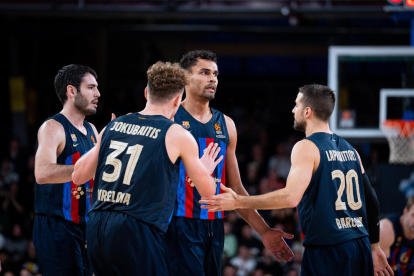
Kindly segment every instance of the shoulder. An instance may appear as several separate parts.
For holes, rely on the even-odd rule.
[[[386,239],[389,240],[393,240],[395,235],[394,226],[392,222],[389,218],[384,218],[380,220],[380,229],[381,237]]]
[[[184,129],[179,124],[175,123],[169,127],[166,135],[170,136],[169,137],[169,138],[178,139],[186,139],[192,136],[190,132]]]
[[[92,128],[95,134],[97,135],[98,133],[97,129],[94,124],[90,123],[92,122],[87,122]]]
[[[292,150],[292,155],[295,154],[310,155],[318,155],[319,157],[319,149],[315,143],[310,140],[306,139],[303,139],[295,144]]]
[[[228,116],[224,114],[223,114],[226,124],[227,129],[230,133],[235,132],[236,132],[236,127],[234,121]]]
[[[39,129],[39,134],[45,133],[64,134],[65,132],[63,125],[59,122],[53,119],[49,119],[42,124]]]

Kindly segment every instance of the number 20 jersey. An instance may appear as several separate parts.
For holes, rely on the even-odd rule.
[[[334,134],[318,132],[311,135],[305,138],[313,142],[318,148],[320,152],[320,163],[318,168],[312,177],[310,183],[303,196],[301,201],[298,206],[298,211],[301,228],[304,236],[303,245],[333,245],[338,244],[362,237],[368,236],[364,190],[360,163],[357,154],[351,145],[342,138]]]
[[[103,134],[100,146],[99,157],[95,178],[95,185],[93,195],[93,205],[90,211],[115,211],[127,214],[164,232],[166,231],[172,215],[176,195],[178,180],[178,166],[172,163],[168,155],[165,143],[165,137],[168,130],[174,122],[161,115],[142,115],[138,113],[119,117],[108,124]]]

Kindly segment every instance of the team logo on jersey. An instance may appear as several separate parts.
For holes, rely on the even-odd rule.
[[[84,193],[82,189],[82,187],[78,186],[80,187],[74,188],[72,188],[72,196],[73,196],[77,199],[79,200],[82,195],[84,195]]]
[[[214,126],[216,131],[221,131],[221,128],[219,124],[217,123],[216,122]]]
[[[91,139],[93,143],[96,143],[95,139],[93,135],[91,135]]]
[[[182,127],[185,129],[189,129],[190,127],[189,121],[182,121]]]
[[[74,143],[78,142],[77,141],[77,138],[75,134],[71,134],[71,137]]]

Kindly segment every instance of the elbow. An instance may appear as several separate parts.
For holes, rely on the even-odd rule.
[[[288,195],[286,204],[287,206],[285,207],[290,208],[296,208],[300,202],[301,199],[297,197],[293,196],[289,196]]]
[[[83,181],[82,177],[78,174],[80,173],[77,173],[73,172],[72,175],[72,182],[77,185],[81,185],[87,181]]]
[[[208,189],[207,186],[205,189],[201,189],[198,191],[200,195],[201,196],[206,198],[210,198],[214,196],[216,192],[216,191],[212,184],[211,186],[209,183],[208,187],[209,185]]]
[[[47,182],[46,176],[43,174],[35,171],[35,175],[36,183],[39,184],[46,184]]]

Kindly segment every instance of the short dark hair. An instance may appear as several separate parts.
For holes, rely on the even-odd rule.
[[[179,93],[183,93],[185,87],[188,83],[188,75],[186,71],[177,63],[163,62],[159,61],[151,66],[149,68],[147,72],[148,85],[148,92],[153,100],[157,102],[162,101],[167,101],[172,99],[175,95]]]
[[[328,121],[334,109],[335,105],[335,95],[333,91],[329,87],[321,85],[315,84],[307,85],[299,88],[299,92],[303,94],[303,98],[301,100],[305,108],[306,107],[310,107],[313,111],[316,117],[325,122]]]
[[[216,54],[208,50],[195,50],[187,53],[183,55],[182,59],[180,61],[180,65],[182,68],[187,70],[196,65],[198,61],[198,59],[209,60],[214,62],[217,63],[217,59]]]
[[[68,85],[72,85],[76,88],[79,93],[80,89],[80,85],[84,76],[88,73],[92,74],[97,80],[97,75],[94,70],[87,66],[75,64],[72,64],[65,66],[60,69],[55,77],[54,84],[57,95],[63,105],[67,100],[67,96],[66,94]]]

